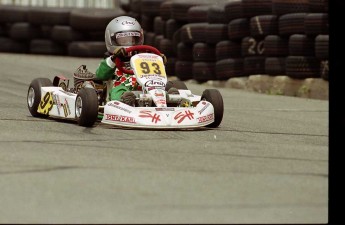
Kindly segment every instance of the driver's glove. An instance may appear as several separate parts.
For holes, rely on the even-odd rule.
[[[118,57],[122,59],[126,56],[126,52],[125,48],[121,47],[117,48],[116,48],[113,53],[112,58],[111,56],[112,61],[116,60],[114,59]]]
[[[167,63],[167,57],[163,54],[159,55],[162,57],[164,65],[165,64]]]

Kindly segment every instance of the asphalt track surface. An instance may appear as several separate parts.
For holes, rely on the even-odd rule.
[[[28,86],[32,79],[40,77],[52,78],[60,73],[72,79],[72,74],[82,63],[94,72],[101,59],[6,54],[0,53],[0,223],[228,223],[328,223],[328,101],[255,93],[242,90],[219,88],[224,100],[225,108],[223,121],[218,129],[204,129],[193,131],[150,131],[121,129],[98,123],[92,128],[79,127],[76,123],[53,119],[32,118],[27,108],[26,97]],[[189,89],[200,95],[207,86],[186,82]]]

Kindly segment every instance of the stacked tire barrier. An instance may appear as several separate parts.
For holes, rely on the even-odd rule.
[[[213,81],[215,85],[224,84],[233,78],[243,78],[247,89],[261,92],[310,97],[312,89],[324,89],[325,96],[316,96],[316,98],[328,98],[328,42],[329,38],[328,23],[328,0],[221,0],[211,1],[193,0],[189,1],[177,0],[131,0],[128,13],[140,20],[145,31],[145,43],[156,47],[166,54],[168,58],[168,74],[177,76],[181,80],[187,80],[192,79],[198,82]],[[256,79],[261,79],[261,86],[267,87],[247,87]],[[229,84],[232,88],[237,85],[235,80],[235,85]],[[287,90],[287,86],[291,86],[292,90]],[[285,84],[282,89],[281,80]]]
[[[130,0],[126,5],[122,5],[122,9],[75,9],[41,8],[21,9],[20,7],[0,6],[0,51],[66,55],[86,57],[103,57],[105,51],[104,40],[104,30],[108,22],[113,18],[120,15],[128,15],[137,19],[142,25],[145,35],[145,44],[155,46],[168,57],[167,74],[171,76],[175,76],[182,80],[194,79],[198,82],[215,81],[221,82],[240,78],[250,83],[248,79],[256,75],[266,75],[272,81],[275,77],[284,75],[294,80],[302,80],[313,78],[328,81],[328,44],[329,40],[328,25],[328,0],[188,0]],[[274,94],[285,94],[277,90]],[[9,11],[15,14],[9,17]]]
[[[125,15],[125,11],[121,9],[109,9],[69,8],[47,7],[35,7],[4,5],[0,5],[0,52],[26,53],[37,54],[60,55],[65,55],[85,57],[102,57],[106,51],[104,40],[104,30],[109,21],[118,16]]]

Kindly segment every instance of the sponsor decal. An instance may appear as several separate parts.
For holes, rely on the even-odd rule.
[[[188,110],[181,112],[177,113],[177,115],[175,115],[174,120],[177,120],[177,123],[179,123],[183,122],[185,118],[189,118],[187,119],[192,120],[194,119],[194,113],[193,113],[189,110]]]
[[[202,104],[205,105],[199,112],[198,110],[199,114],[201,114],[205,111],[208,106],[209,108],[210,103],[207,102],[207,103],[203,101]]]
[[[65,104],[62,104],[62,105],[64,112],[65,117],[66,117],[71,114],[71,112],[67,99],[65,99]]]
[[[128,21],[126,20],[121,23],[122,25],[133,26],[135,25],[135,21]]]
[[[154,95],[157,97],[164,97],[163,91],[160,89],[156,89]]]
[[[155,108],[156,111],[175,111],[175,109],[173,108]]]
[[[119,38],[136,36],[140,37],[140,33],[138,32],[121,32],[123,33],[118,33],[116,34],[116,38]]]
[[[147,87],[147,90],[150,91],[156,89],[165,90],[165,88],[163,87]]]
[[[52,93],[48,92],[43,96],[43,97],[40,102],[38,108],[38,112],[46,115],[49,115],[49,113],[53,106],[54,102],[52,95]]]
[[[53,95],[54,104],[57,105],[57,109],[59,116],[60,114],[60,109],[59,108],[61,104],[59,99],[58,95],[54,94]]]
[[[211,114],[197,118],[199,124],[200,123],[204,123],[210,121],[214,119],[214,114],[213,113]]]
[[[162,79],[166,78],[166,75],[154,74],[144,74],[140,73],[138,76],[141,78],[152,79],[157,79],[164,78]]]
[[[135,118],[133,117],[131,117],[119,115],[106,114],[106,120],[114,121],[117,122],[132,123],[136,123]]]
[[[159,99],[161,100],[158,100],[157,99],[156,104],[165,105],[166,104],[166,100],[164,99]]]
[[[158,87],[156,86],[161,87],[165,87],[165,83],[163,81],[157,80],[150,80],[146,82],[145,85],[147,87]]]
[[[133,112],[123,107],[119,106],[119,103],[117,102],[112,102],[107,105],[115,108],[116,108],[120,110],[129,113],[127,114],[131,114]]]
[[[71,112],[67,99],[65,99],[64,104],[60,102],[59,96],[55,94],[52,94],[53,100],[53,105],[54,103],[57,107],[56,106],[58,113],[59,116],[61,114],[60,109],[61,107],[63,110],[65,118],[66,117],[70,115],[71,113]]]
[[[144,118],[149,118],[153,119],[150,121],[153,123],[158,123],[156,122],[161,121],[160,117],[161,116],[157,114],[150,111],[143,110],[141,111],[140,112],[140,113],[139,117]]]
[[[145,59],[150,61],[154,60],[154,61],[160,58],[159,57],[158,55],[137,55],[138,58],[145,60]]]

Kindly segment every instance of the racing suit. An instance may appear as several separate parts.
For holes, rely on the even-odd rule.
[[[104,59],[102,60],[99,66],[96,71],[96,77],[99,79],[104,81],[112,79],[114,75],[115,76],[114,80],[115,80],[110,91],[109,96],[110,100],[120,100],[123,93],[127,91],[130,91],[141,90],[141,88],[136,81],[136,79],[133,75],[127,74],[123,74],[122,72],[115,68],[115,63],[112,61],[111,56]]]

